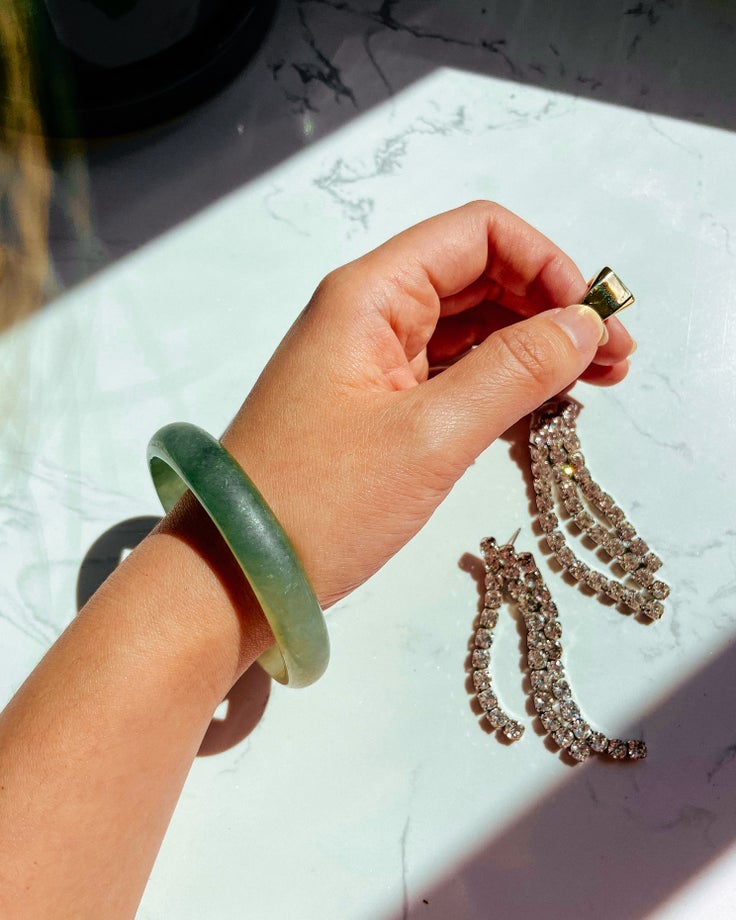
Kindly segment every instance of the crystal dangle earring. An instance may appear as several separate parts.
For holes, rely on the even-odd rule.
[[[530,435],[531,471],[540,527],[560,566],[585,586],[654,620],[661,618],[669,587],[654,576],[663,563],[641,538],[616,502],[591,478],[574,425],[580,406],[569,398],[557,398],[547,403],[532,415]],[[562,664],[561,629],[557,609],[531,553],[515,553],[513,540],[500,547],[492,537],[480,543],[485,565],[485,596],[472,655],[473,681],[479,703],[491,725],[513,742],[523,736],[523,726],[504,711],[493,690],[489,668],[494,629],[504,595],[518,606],[526,625],[531,697],[541,723],[556,744],[577,761],[587,760],[591,753],[605,754],[616,760],[645,758],[647,753],[644,741],[611,739],[591,727],[575,702]],[[591,285],[583,302],[594,308],[604,321],[634,301],[633,295],[610,269],[605,268]],[[622,575],[606,576],[575,556],[568,544],[555,509],[556,497],[580,533],[605,552]]]
[[[499,547],[493,538],[486,538],[481,545],[485,567],[485,596],[472,655],[473,679],[477,700],[490,724],[513,742],[522,737],[524,729],[521,724],[506,713],[493,690],[489,667],[493,633],[504,596],[516,604],[523,617],[527,633],[527,659],[529,670],[531,700],[543,727],[557,746],[566,750],[570,757],[580,762],[587,760],[593,752],[617,759],[645,759],[647,751],[644,741],[612,739],[592,727],[582,714],[569,685],[562,660],[561,627],[556,606],[531,553],[515,553],[511,542]]]
[[[663,563],[639,536],[619,506],[592,478],[580,448],[575,422],[580,409],[579,404],[568,398],[550,400],[532,415],[530,434],[531,470],[540,526],[559,563],[571,576],[591,589],[652,619],[659,619],[663,612],[662,601],[669,595],[669,586],[653,577]],[[610,578],[578,559],[568,545],[554,509],[555,493],[578,530],[594,544],[601,547],[623,574],[621,578]],[[634,302],[634,297],[612,270],[605,267],[591,285],[582,302],[595,309],[604,321]]]

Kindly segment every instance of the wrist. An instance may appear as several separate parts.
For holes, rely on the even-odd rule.
[[[208,515],[188,491],[155,529],[146,542],[151,543],[145,552],[158,571],[167,570],[165,602],[169,608],[169,612],[201,642],[201,652],[209,667],[210,677],[223,695],[242,674],[274,641],[273,634],[248,582],[228,546]]]

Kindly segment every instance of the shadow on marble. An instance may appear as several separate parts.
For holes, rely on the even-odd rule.
[[[270,696],[272,681],[268,674],[255,663],[241,677],[230,690],[225,698],[226,710],[223,716],[215,715],[204,737],[197,756],[212,756],[223,752],[237,745],[253,731],[261,720]]]
[[[430,886],[418,888],[400,910],[385,916],[385,920],[409,920],[413,917],[470,920],[488,916],[523,919],[540,916],[552,920],[594,916],[599,920],[643,920],[733,845],[736,838],[736,729],[730,716],[736,683],[736,645],[732,645],[637,723],[631,734],[643,733],[650,750],[647,761],[618,763],[598,759],[570,768],[570,779],[536,803],[503,832]]]
[[[152,516],[141,516],[120,522],[106,531],[93,543],[81,563],[77,580],[76,603],[79,612],[82,608],[123,559],[142,541],[159,522],[160,518]]]
[[[271,678],[259,666],[255,665],[246,671],[230,690],[223,701],[225,712],[213,718],[200,746],[198,756],[207,756],[221,753],[243,741],[258,724],[265,710],[271,692]],[[150,532],[159,522],[160,518],[153,516],[142,516],[123,521],[110,528],[93,543],[82,561],[77,580],[77,611],[81,609],[120,563]]]
[[[55,267],[62,285],[74,284],[189,218],[212,203],[438,69],[451,68],[733,130],[736,126],[736,54],[736,7],[712,0],[639,0],[550,3],[545,0],[469,0],[417,3],[410,0],[282,0],[269,36],[252,63],[230,86],[193,113],[155,131],[96,145],[89,150],[87,173],[78,158],[59,162],[50,234]]]

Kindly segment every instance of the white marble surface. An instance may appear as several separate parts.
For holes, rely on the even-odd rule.
[[[570,765],[549,749],[525,706],[517,626],[504,614],[493,661],[504,702],[528,724],[522,742],[507,747],[483,730],[467,687],[467,651],[479,593],[463,559],[487,533],[504,539],[521,525],[520,547],[542,549],[531,518],[521,427],[492,446],[466,475],[424,530],[380,573],[328,615],[334,655],[326,677],[308,691],[288,691],[253,675],[230,706],[253,729],[237,745],[196,761],[139,911],[144,920],[254,917],[335,920],[514,917],[682,918],[736,915],[736,645],[736,535],[733,458],[736,454],[736,371],[733,363],[736,207],[733,176],[736,141],[723,113],[686,110],[703,87],[660,93],[659,113],[627,96],[629,79],[602,66],[600,100],[588,84],[575,96],[562,76],[531,81],[529,60],[513,59],[515,17],[505,14],[507,73],[492,73],[478,65],[481,6],[461,3],[444,17],[401,2],[380,8],[413,28],[411,34],[363,5],[300,3],[282,13],[279,27],[309,29],[319,77],[309,81],[287,62],[276,68],[281,32],[274,33],[250,74],[267,73],[286,94],[268,117],[253,98],[225,128],[228,164],[242,157],[248,180],[182,220],[166,205],[175,195],[205,200],[209,162],[177,166],[176,151],[231,108],[238,85],[147,145],[126,144],[91,158],[96,232],[57,253],[60,274],[88,273],[97,257],[111,264],[56,299],[28,325],[1,340],[3,436],[1,440],[3,561],[0,580],[0,694],[7,699],[75,611],[80,570],[94,543],[109,529],[159,510],[144,462],[146,439],[161,424],[180,418],[220,432],[322,274],[419,219],[474,197],[496,198],[557,240],[589,275],[610,262],[638,296],[626,319],[640,346],[629,379],[614,390],[576,389],[584,408],[579,427],[589,465],[664,559],[673,590],[664,619],[649,627],[580,593],[546,570],[560,607],[570,679],[587,714],[605,732],[640,731],[651,749],[646,763]],[[717,6],[653,2],[624,20],[633,54],[661,28],[666,50],[674,16],[692,15],[702,37],[727,15]],[[258,171],[249,111],[266,138],[295,133],[288,156]],[[143,188],[165,161],[170,171],[150,195],[108,196],[140,169]],[[390,66],[400,75],[380,100],[376,87]],[[531,23],[534,4],[526,3],[516,18]],[[160,225],[141,228],[160,205]],[[544,23],[529,34],[543,47]]]

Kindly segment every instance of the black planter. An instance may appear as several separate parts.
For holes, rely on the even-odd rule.
[[[37,54],[37,85],[46,130],[50,137],[97,136],[136,131],[175,117],[200,102],[237,75],[259,47],[273,17],[277,0],[111,0],[35,0],[33,16]]]

